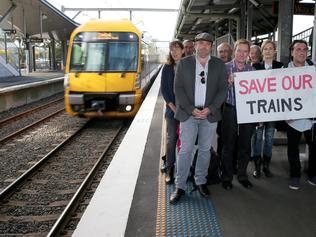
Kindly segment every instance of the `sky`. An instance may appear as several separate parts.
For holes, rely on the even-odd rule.
[[[294,15],[293,21],[293,34],[296,34],[301,32],[313,26],[314,16],[308,16],[298,15]]]
[[[173,38],[175,26],[177,20],[178,12],[133,12],[132,22],[142,31],[147,33],[154,39],[161,41],[171,41]],[[46,0],[54,5],[57,9],[61,10],[62,5],[67,8],[76,7],[84,7],[123,8],[151,8],[178,9],[182,0]],[[293,33],[296,34],[313,26],[314,16],[294,16]],[[129,19],[129,12],[103,12],[101,16],[102,19],[118,19],[125,18]],[[82,24],[92,18],[98,18],[97,13],[88,12],[84,12],[74,19],[74,20]],[[71,18],[77,13],[75,12],[66,11],[65,14]],[[169,44],[165,42],[163,43],[157,43],[157,46],[166,48]]]
[[[174,33],[175,26],[178,14],[178,12],[135,12],[132,13],[132,21],[138,29],[144,32],[152,38],[161,41],[167,41],[162,43],[157,43],[157,47],[164,47],[168,46],[168,42],[172,40]],[[179,9],[181,0],[117,0],[46,0],[54,5],[57,9],[61,10],[62,5],[67,8],[76,7],[87,7],[118,8],[152,8],[175,9]],[[101,12],[101,19],[120,19],[124,18],[129,19],[130,15],[128,11],[122,12],[109,12]],[[82,12],[74,20],[79,23],[83,23],[91,18],[98,18],[97,12]],[[72,18],[77,12],[66,11],[65,14]]]

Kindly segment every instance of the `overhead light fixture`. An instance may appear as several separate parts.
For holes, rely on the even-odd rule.
[[[232,14],[239,10],[239,8],[233,8],[229,10],[228,13],[228,14]]]
[[[201,24],[203,20],[202,18],[198,18],[194,24],[196,26]]]
[[[255,0],[248,0],[256,7],[260,6],[260,3]]]
[[[213,0],[213,3],[216,5],[222,5],[235,4],[236,2],[236,0]]]

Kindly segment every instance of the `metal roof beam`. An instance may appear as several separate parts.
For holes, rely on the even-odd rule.
[[[238,8],[241,6],[238,4],[222,5],[213,5],[213,4],[209,6],[209,9],[212,10],[224,10],[224,11],[228,9],[237,8]],[[194,7],[193,7],[192,10],[196,8]]]
[[[2,22],[6,20],[6,19],[12,11],[16,8],[16,4],[12,2],[10,7],[3,15],[0,19],[0,26]]]
[[[195,13],[187,12],[186,16],[190,16],[200,18],[214,19],[216,19],[214,20],[223,18],[228,19],[233,19],[235,20],[240,17],[237,15],[218,14],[214,14],[210,13],[206,14],[200,13]]]
[[[260,14],[260,16],[271,28],[273,30],[275,26],[271,23],[271,21],[263,14],[267,11],[266,10],[259,7],[258,9],[260,13],[259,16]]]
[[[144,11],[161,12],[176,12],[180,9],[174,9],[154,8],[67,8],[62,6],[62,10],[63,12],[68,11]]]
[[[72,21],[73,20],[83,11],[79,11],[72,17]]]

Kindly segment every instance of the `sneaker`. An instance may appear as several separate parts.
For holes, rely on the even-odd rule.
[[[312,178],[307,180],[309,184],[314,185],[312,186],[316,186],[316,176],[312,177]]]
[[[298,177],[294,177],[292,178],[291,179],[289,184],[289,188],[293,190],[298,190],[300,187],[300,179]]]

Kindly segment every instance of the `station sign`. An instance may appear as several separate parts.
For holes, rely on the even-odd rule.
[[[43,38],[23,38],[23,41],[25,44],[30,43],[43,43],[44,39],[43,41]]]
[[[16,29],[3,29],[1,30],[8,34],[16,34]]]
[[[43,38],[29,38],[29,42],[32,43],[43,43]]]
[[[314,9],[315,5],[313,2],[312,4],[308,3],[302,3],[295,1],[294,6],[294,14],[297,15],[314,15]]]
[[[297,15],[314,15],[314,11],[315,5],[314,3],[300,3],[300,2],[296,0],[294,3],[293,7],[294,9],[294,14]],[[276,15],[278,15],[279,9],[279,3],[278,1],[274,1],[272,4],[272,13]]]

